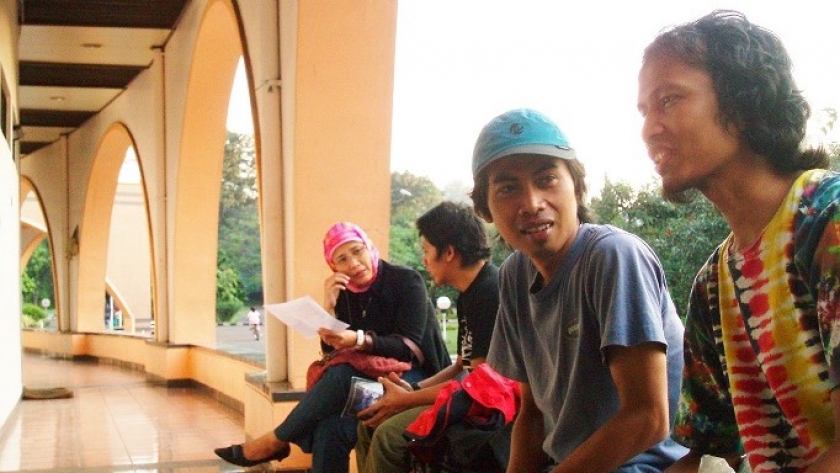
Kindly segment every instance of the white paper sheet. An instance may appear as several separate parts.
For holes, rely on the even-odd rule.
[[[308,295],[283,303],[265,305],[266,310],[278,319],[308,339],[316,338],[318,328],[326,328],[335,331],[345,330],[349,325],[335,318],[327,312]]]

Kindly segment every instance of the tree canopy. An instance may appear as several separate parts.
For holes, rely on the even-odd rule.
[[[51,252],[48,241],[45,237],[38,245],[33,252],[23,272],[21,281],[22,295],[22,300],[40,306],[41,300],[48,299],[54,303],[54,293]]]
[[[217,260],[217,316],[224,321],[235,315],[236,310],[247,304],[262,304],[262,284],[260,230],[258,203],[258,190],[256,182],[256,154],[252,135],[228,132],[225,145],[219,209],[219,238]]]

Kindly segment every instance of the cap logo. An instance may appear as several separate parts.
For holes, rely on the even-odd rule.
[[[522,133],[524,131],[524,127],[521,124],[517,123],[512,123],[509,128],[509,132],[514,135],[518,135]]]

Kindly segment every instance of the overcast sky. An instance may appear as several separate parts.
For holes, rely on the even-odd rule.
[[[531,107],[552,117],[566,133],[588,170],[591,189],[599,188],[606,174],[613,181],[623,180],[638,186],[655,178],[640,138],[641,119],[636,109],[637,75],[642,50],[663,27],[695,19],[719,7],[743,11],[751,21],[775,31],[786,45],[794,62],[796,80],[815,110],[830,106],[840,110],[840,24],[840,3],[826,0],[801,0],[795,3],[760,0],[706,1],[643,0],[635,2],[617,0],[572,2],[567,0],[399,0],[398,14],[392,154],[392,171],[406,171],[431,178],[440,188],[456,180],[471,185],[470,162],[474,141],[483,124],[510,108]]]

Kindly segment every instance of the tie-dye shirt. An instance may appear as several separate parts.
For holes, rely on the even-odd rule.
[[[703,453],[718,454],[745,452],[754,473],[803,472],[831,443],[835,432],[829,392],[840,382],[840,277],[840,175],[822,170],[803,172],[757,242],[741,254],[730,249],[731,236],[715,251],[695,279],[686,322],[685,372],[674,437],[679,443]]]

